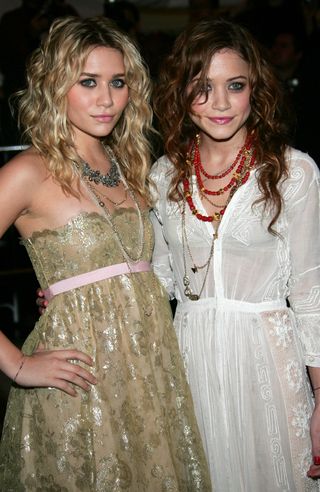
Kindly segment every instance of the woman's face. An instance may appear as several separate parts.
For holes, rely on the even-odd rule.
[[[68,92],[67,97],[67,117],[73,128],[76,141],[89,137],[100,138],[110,134],[119,120],[128,102],[129,96],[129,92],[125,77],[125,70],[123,56],[121,52],[113,48],[105,47],[96,47],[89,53],[79,79]]]
[[[214,140],[218,141],[234,139],[242,139],[246,133],[245,124],[250,113],[251,109],[250,104],[249,67],[248,63],[241,58],[238,53],[232,50],[225,49],[212,56],[207,76],[207,85],[200,94],[196,96],[191,107],[190,117],[203,136],[207,136]],[[196,77],[191,84],[197,80]]]

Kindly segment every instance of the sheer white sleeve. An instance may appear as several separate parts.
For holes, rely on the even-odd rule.
[[[171,301],[175,296],[175,285],[174,274],[172,268],[172,258],[165,235],[163,224],[163,216],[166,212],[166,202],[167,188],[166,184],[169,180],[165,177],[167,169],[167,160],[162,158],[154,164],[151,174],[151,177],[156,187],[155,196],[155,201],[154,206],[150,213],[150,218],[153,224],[155,241],[152,259],[153,268],[155,273],[165,288]]]
[[[302,344],[306,366],[320,367],[320,202],[319,198],[320,182],[319,171],[314,162],[306,154],[298,154],[298,166],[293,166],[289,178],[285,183],[285,192],[284,196],[289,228],[289,245],[291,268],[291,274],[289,284],[290,292],[289,299],[290,305],[294,312],[297,320],[299,336]]]

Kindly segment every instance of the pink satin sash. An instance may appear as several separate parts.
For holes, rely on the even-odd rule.
[[[151,271],[151,264],[146,261],[141,261],[133,264],[124,263],[108,266],[69,278],[59,281],[49,286],[44,292],[45,298],[49,301],[56,295],[94,282],[121,275],[131,273],[146,272]]]

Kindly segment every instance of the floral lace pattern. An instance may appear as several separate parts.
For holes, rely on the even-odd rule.
[[[143,272],[138,274],[122,275],[84,286],[54,297],[23,346],[25,354],[31,354],[40,342],[48,349],[54,349],[74,347],[91,355],[94,365],[92,369],[98,378],[98,383],[87,393],[78,389],[78,396],[74,398],[54,388],[21,388],[14,386],[10,394],[0,449],[0,490],[8,492],[91,492],[150,491],[161,492],[186,491],[210,492],[211,487],[203,450],[173,326],[171,312],[164,290],[152,272]],[[97,213],[82,213],[62,228],[36,233],[25,242],[42,287],[63,278],[111,264],[122,263],[123,259],[106,219]],[[125,241],[138,245],[137,215],[129,210],[119,212],[115,219]],[[145,231],[143,259],[149,261],[153,246],[153,231],[147,213],[144,213]]]

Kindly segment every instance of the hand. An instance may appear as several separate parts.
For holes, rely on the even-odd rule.
[[[312,444],[312,453],[313,457],[320,456],[320,404],[315,406],[311,419],[310,425],[310,429]],[[306,476],[313,478],[320,478],[320,465],[311,464]]]
[[[37,296],[36,303],[39,308],[39,313],[42,314],[44,313],[47,307],[49,302],[48,301],[44,296],[44,293],[39,287],[36,292]]]
[[[88,392],[90,388],[90,384],[96,384],[96,378],[88,371],[72,361],[78,360],[92,367],[92,360],[89,356],[82,352],[77,350],[52,350],[50,351],[40,348],[30,356],[26,356],[22,367],[15,380],[19,385],[27,387],[54,387],[59,389],[72,396],[78,396],[73,384]]]

